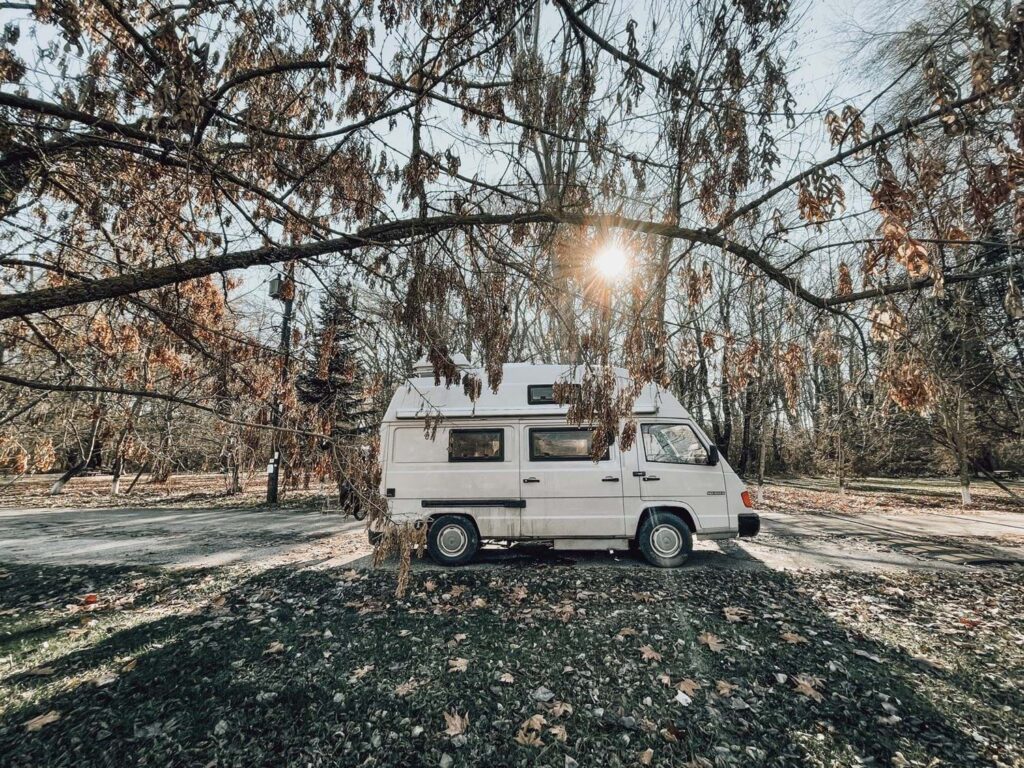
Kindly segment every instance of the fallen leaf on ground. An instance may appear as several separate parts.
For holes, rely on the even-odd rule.
[[[559,742],[567,742],[567,733],[565,727],[561,725],[556,725],[548,728],[548,733],[555,737]]]
[[[540,733],[543,727],[546,723],[544,716],[540,714],[536,714],[522,722],[515,737],[515,741],[524,746],[539,746],[543,743],[540,737]]]
[[[717,692],[720,696],[727,697],[731,696],[737,686],[726,681],[722,680],[716,680],[716,688]]]
[[[735,623],[743,621],[749,614],[747,610],[737,606],[727,606],[723,608],[723,615],[729,623]]]
[[[285,648],[284,644],[279,641],[274,641],[265,649],[263,653],[264,655],[275,654],[283,652]]]
[[[795,684],[795,691],[817,702],[821,702],[823,698],[822,694],[815,687],[821,684],[821,680],[812,676],[800,674],[792,678]]]
[[[59,720],[62,714],[55,710],[51,710],[46,713],[31,719],[24,723],[25,730],[31,732],[37,732],[47,725],[55,722]]]
[[[456,658],[452,659],[449,659],[448,663],[449,667],[448,672],[463,672],[467,671],[469,660],[464,658]]]
[[[130,672],[136,668],[138,661],[137,659],[131,659],[123,665],[121,669],[122,673],[126,673]]]
[[[26,674],[30,676],[49,676],[55,674],[55,669],[51,667],[40,667],[33,670],[28,671]]]
[[[687,678],[678,682],[675,687],[679,690],[691,697],[695,694],[697,690],[701,688],[701,684],[689,678]]]
[[[514,676],[510,673],[507,672],[502,674],[499,678],[499,682],[506,684],[510,684],[514,683]]]
[[[395,694],[401,697],[407,696],[418,688],[421,682],[415,678],[409,680],[398,685],[394,690]]]
[[[705,632],[698,635],[698,641],[702,644],[706,645],[711,652],[720,652],[725,646],[722,640],[712,633]]]
[[[796,633],[787,631],[782,633],[781,636],[784,641],[790,644],[797,644],[809,642],[808,639]]]
[[[375,669],[375,664],[368,664],[356,669],[352,673],[350,680],[360,680]]]
[[[431,579],[429,579],[424,582],[424,587],[427,592],[432,592],[437,589],[437,585],[435,581]]]
[[[455,644],[459,643],[467,639],[468,635],[464,633],[461,633],[454,635],[453,640]]]
[[[638,757],[639,762],[643,765],[650,765],[653,759],[654,753],[653,748],[648,748],[640,753]]]
[[[571,715],[573,712],[573,708],[570,703],[562,701],[554,701],[549,710],[553,717],[559,718],[565,715]]]
[[[616,637],[623,638],[629,636],[633,636],[637,635],[637,631],[630,627],[626,627],[619,630]]]
[[[861,657],[866,658],[876,663],[882,663],[882,659],[877,656],[860,649],[854,649],[853,654]]]
[[[447,727],[444,733],[450,736],[457,736],[463,734],[469,723],[468,713],[464,716],[456,712],[445,712],[444,715]]]
[[[640,648],[643,660],[648,661],[661,661],[663,656],[648,645],[645,645]]]

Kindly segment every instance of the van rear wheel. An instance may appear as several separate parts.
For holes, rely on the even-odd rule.
[[[427,537],[427,549],[432,559],[438,564],[448,566],[459,566],[468,563],[476,554],[479,549],[479,538],[473,524],[467,518],[451,515],[444,515],[431,522]]]
[[[640,527],[637,538],[640,551],[648,562],[657,567],[669,568],[683,566],[692,551],[693,543],[691,532],[686,524],[675,515],[655,512],[648,516]]]

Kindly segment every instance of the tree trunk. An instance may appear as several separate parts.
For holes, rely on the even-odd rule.
[[[49,492],[50,496],[60,495],[67,483],[82,472],[88,467],[93,455],[102,419],[102,413],[100,407],[101,395],[97,394],[94,399],[94,405],[95,413],[86,450],[84,452],[82,459],[64,473],[51,487]]]

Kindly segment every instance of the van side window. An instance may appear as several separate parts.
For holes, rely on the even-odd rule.
[[[531,461],[592,460],[593,440],[593,430],[588,428],[535,428],[529,430],[530,441],[529,445]],[[607,447],[600,460],[609,460],[609,451]]]
[[[545,385],[528,385],[527,389],[528,399],[528,404],[535,405],[545,405],[560,404],[555,400],[554,389],[554,385],[547,384]],[[578,390],[580,385],[578,384],[570,384],[571,390]]]
[[[504,461],[504,429],[454,429],[449,432],[449,439],[448,462],[471,462]]]
[[[528,385],[527,389],[528,397],[528,404],[554,404],[553,385]]]
[[[642,424],[643,443],[647,462],[657,463],[694,464],[708,464],[708,450],[689,425],[683,424]]]

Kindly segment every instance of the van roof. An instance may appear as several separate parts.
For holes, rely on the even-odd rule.
[[[433,375],[412,377],[396,391],[384,417],[385,421],[421,418],[438,415],[448,418],[470,418],[566,415],[567,406],[550,403],[530,404],[528,389],[531,385],[552,385],[558,382],[581,382],[588,371],[583,365],[510,363],[503,366],[503,379],[496,393],[488,387],[486,372],[481,368],[462,367],[463,372],[477,375],[483,383],[482,393],[473,403],[460,385],[435,384]],[[688,418],[689,414],[672,394],[650,383],[643,388],[634,405],[634,413],[638,415],[658,415],[671,418]],[[620,389],[631,381],[625,368],[613,368]]]

